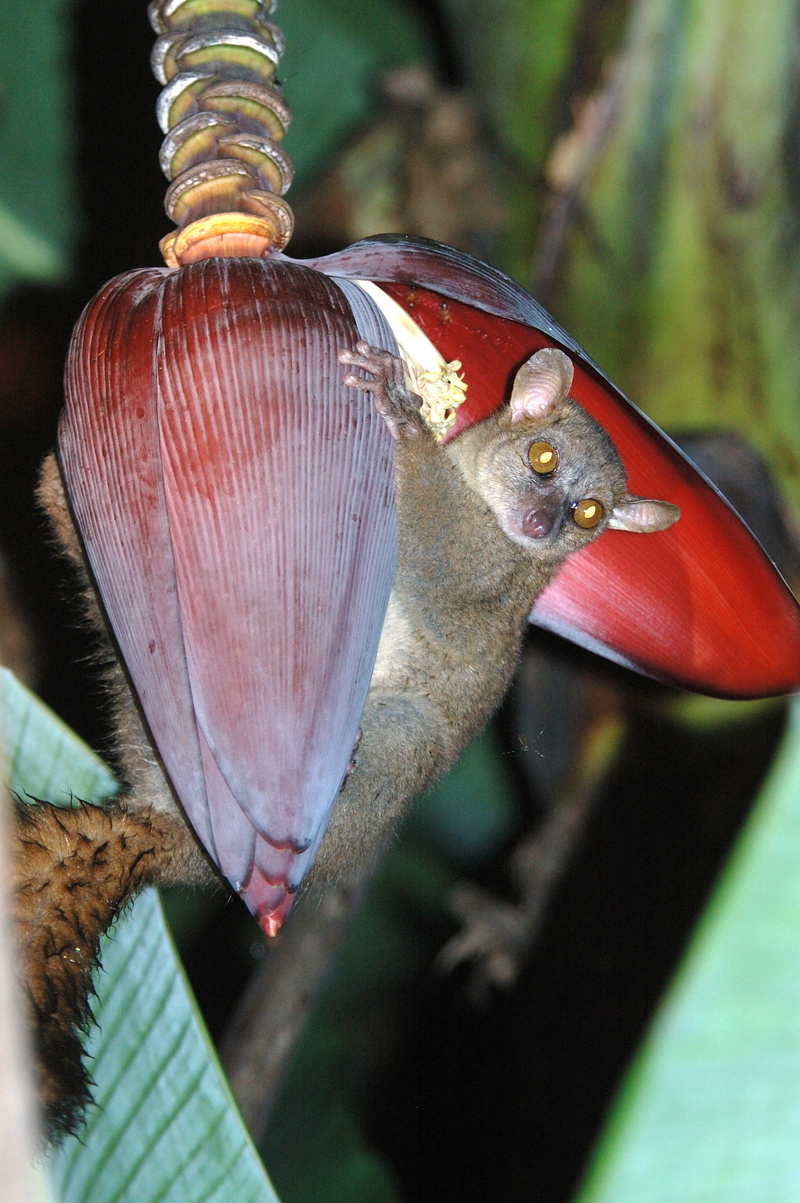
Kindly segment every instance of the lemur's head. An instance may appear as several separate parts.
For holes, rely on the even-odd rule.
[[[569,395],[574,367],[565,353],[553,348],[535,353],[517,372],[509,404],[484,423],[476,439],[477,451],[468,478],[495,514],[505,535],[540,559],[563,558],[610,528],[646,534],[664,529],[678,520],[681,511],[671,503],[634,497],[628,493],[626,475],[620,456],[606,431]]]

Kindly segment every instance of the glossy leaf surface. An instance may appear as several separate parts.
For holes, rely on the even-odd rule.
[[[118,783],[109,769],[54,713],[6,668],[0,668],[0,698],[2,743],[9,788],[24,801],[41,798],[54,805],[66,807],[74,804],[76,800],[98,802],[113,796],[118,791]]]

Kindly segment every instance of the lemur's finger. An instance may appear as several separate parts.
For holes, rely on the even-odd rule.
[[[386,374],[386,365],[379,361],[374,357],[357,354],[356,352],[348,350],[341,350],[338,355],[339,362],[348,366],[356,367],[368,372],[375,377]]]
[[[361,340],[356,345],[355,352],[347,349],[340,351],[338,357],[340,362],[357,366],[377,376],[382,375],[391,376],[398,380],[398,358],[384,349],[373,347]]]
[[[347,386],[367,391],[370,391],[376,387],[374,380],[368,380],[351,372],[346,374],[343,379],[344,382]]]

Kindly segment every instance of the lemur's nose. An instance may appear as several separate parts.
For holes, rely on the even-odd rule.
[[[527,537],[536,539],[545,537],[551,531],[553,524],[552,517],[543,509],[534,509],[525,513],[522,519],[522,531]]]

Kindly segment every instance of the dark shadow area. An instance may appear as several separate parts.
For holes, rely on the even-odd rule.
[[[781,707],[712,736],[696,736],[635,707],[630,737],[577,854],[557,892],[539,944],[512,994],[496,994],[486,1008],[467,1004],[463,973],[443,982],[427,977],[401,1046],[363,1111],[374,1144],[394,1166],[408,1199],[419,1203],[494,1199],[567,1203],[620,1079],[673,972],[772,757],[785,721]]]

